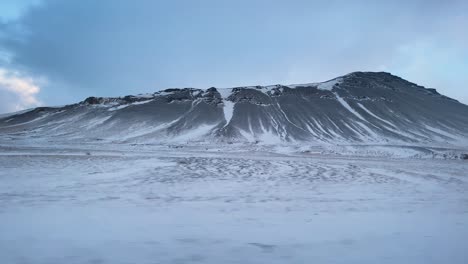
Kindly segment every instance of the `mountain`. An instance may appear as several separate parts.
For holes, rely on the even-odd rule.
[[[28,137],[35,140],[46,139],[73,141],[137,142],[152,143],[202,141],[241,142],[259,142],[269,144],[284,142],[375,143],[441,143],[460,144],[468,140],[468,106],[440,94],[434,89],[428,89],[385,72],[355,72],[321,83],[302,84],[199,89],[192,88],[168,89],[150,94],[112,98],[90,97],[81,102],[63,107],[41,107],[28,111],[0,118],[0,135],[4,138]]]

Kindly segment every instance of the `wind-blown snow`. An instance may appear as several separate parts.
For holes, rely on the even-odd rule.
[[[89,129],[94,129],[94,127],[95,127],[102,124],[111,118],[111,116],[103,116],[105,117],[96,118],[89,120],[89,122],[86,128]]]
[[[278,144],[282,143],[282,139],[279,135],[267,130],[263,129],[261,130],[263,130],[261,134],[258,135],[257,139],[263,144],[275,145]]]
[[[303,87],[307,87],[316,86],[320,83],[307,83],[305,84],[293,84],[287,85],[287,87],[292,88]]]
[[[243,137],[249,142],[255,142],[255,138],[253,134],[251,132],[245,131],[241,129],[238,129],[238,130]]]
[[[317,88],[321,90],[326,90],[331,91],[334,87],[337,84],[341,83],[343,79],[341,78],[335,78],[335,79],[325,82],[318,84]]]
[[[154,100],[146,100],[144,101],[140,101],[127,104],[124,104],[112,107],[107,110],[109,111],[114,111],[118,110],[134,105],[140,105],[152,102]]]
[[[109,139],[114,140],[126,140],[133,139],[144,136],[149,134],[154,133],[168,127],[177,121],[176,120],[169,122],[155,125],[151,124],[143,123],[137,126],[132,126],[127,128],[126,130],[119,133],[114,136],[109,138]]]
[[[325,90],[330,91],[333,89],[336,84],[339,84],[344,80],[340,77],[324,82],[318,83],[314,83],[296,84],[291,84],[286,86],[290,88],[305,87],[316,87],[321,90]]]
[[[28,124],[33,123],[46,118],[51,114],[48,113],[46,113],[32,120],[20,123],[20,124],[11,125],[10,127],[24,125],[24,124]],[[8,123],[11,119],[4,121]]]
[[[181,142],[200,141],[205,136],[209,135],[212,130],[218,125],[216,124],[211,125],[207,124],[202,124],[197,127],[192,129],[192,130],[182,132],[182,133],[170,139],[170,142]]]
[[[29,109],[22,110],[20,111],[12,112],[8,113],[0,114],[0,118],[5,118],[11,116],[20,114],[28,112],[32,110],[33,110],[33,108],[29,108]]]

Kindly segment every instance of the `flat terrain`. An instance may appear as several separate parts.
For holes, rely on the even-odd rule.
[[[129,146],[125,147],[96,145],[35,147],[17,145],[0,147],[0,263],[276,263],[467,263],[468,213],[468,162],[460,160],[360,157],[283,152],[263,150],[252,151],[238,146],[214,147]]]

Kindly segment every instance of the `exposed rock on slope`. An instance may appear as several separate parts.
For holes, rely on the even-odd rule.
[[[439,94],[435,89],[427,89],[385,72],[356,72],[322,83],[224,88],[195,89],[191,88],[165,90],[151,94],[113,98],[101,98],[91,97],[79,103],[58,108],[44,107],[0,119],[0,134],[8,137],[27,136],[42,138],[52,137],[67,140],[101,140],[135,142],[181,142],[210,140],[263,142],[267,143],[286,142],[303,142],[364,143],[406,142],[413,143],[436,142],[440,143],[468,141],[468,107],[452,99]]]

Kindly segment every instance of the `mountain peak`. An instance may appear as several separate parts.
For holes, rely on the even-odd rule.
[[[211,140],[260,142],[275,144],[279,142],[309,142],[344,143],[359,142],[363,143],[394,142],[455,142],[461,138],[468,138],[468,107],[441,95],[433,89],[426,89],[387,72],[354,72],[325,82],[293,85],[250,86],[220,89],[213,87],[206,89],[187,88],[162,90],[154,93],[112,98],[90,97],[80,103],[63,107],[40,109],[0,118],[0,133],[23,135],[30,131],[38,138],[54,138],[92,140],[115,140],[125,142],[178,142]]]

